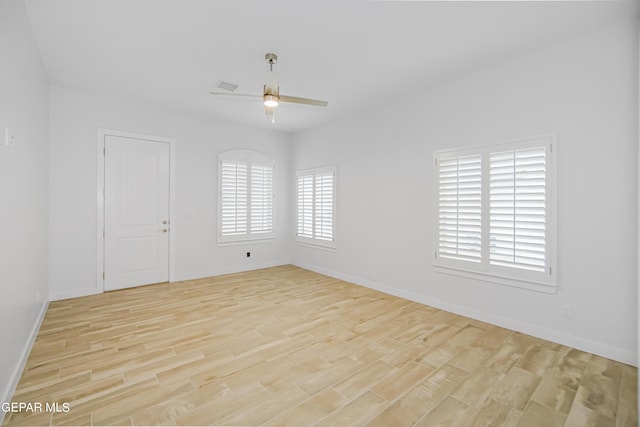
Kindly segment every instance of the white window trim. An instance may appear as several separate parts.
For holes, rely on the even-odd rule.
[[[337,182],[337,166],[328,166],[326,167],[316,168],[296,171],[295,181],[294,185],[296,197],[295,198],[295,216],[296,220],[295,225],[295,240],[298,245],[303,246],[331,251],[335,251],[336,247],[336,204]],[[299,236],[297,231],[298,225],[298,193],[297,184],[299,176],[305,176],[323,174],[333,173],[333,186],[332,217],[332,241],[303,236]]]
[[[557,289],[557,243],[558,239],[557,226],[558,189],[557,172],[558,145],[556,132],[529,137],[514,139],[488,145],[441,150],[434,152],[433,173],[434,236],[433,240],[434,268],[438,273],[450,274],[492,283],[547,293],[555,293]],[[487,165],[489,154],[503,150],[510,150],[537,147],[543,146],[547,149],[545,186],[546,196],[546,243],[545,250],[547,258],[546,273],[531,274],[527,271],[488,265],[488,255],[489,203],[485,203],[485,198],[489,193],[489,183]],[[438,256],[439,240],[439,181],[437,160],[441,155],[454,154],[460,156],[472,154],[482,154],[482,185],[483,203],[482,207],[483,253],[481,264],[456,260]]]
[[[217,213],[218,217],[218,223],[217,236],[218,246],[223,246],[240,245],[248,242],[265,243],[275,240],[276,234],[276,167],[275,162],[270,156],[256,151],[248,150],[232,150],[219,153],[218,158],[218,171],[217,175],[218,183],[218,195],[217,199],[218,205]],[[247,233],[242,235],[222,236],[222,162],[225,161],[243,161],[247,163],[247,192],[248,196],[247,201]],[[271,232],[267,233],[251,233],[251,175],[250,171],[253,164],[265,165],[272,166],[273,170],[272,217],[273,226]]]

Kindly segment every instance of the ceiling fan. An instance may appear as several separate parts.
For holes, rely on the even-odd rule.
[[[273,53],[266,53],[265,60],[269,65],[269,71],[267,71],[266,82],[264,85],[263,94],[259,95],[219,92],[211,91],[210,94],[215,95],[237,96],[258,98],[262,98],[264,103],[266,116],[274,123],[275,121],[275,108],[281,103],[291,103],[311,105],[324,107],[328,105],[327,101],[318,100],[298,97],[283,95],[279,94],[279,82],[278,73],[273,71],[273,65],[277,63],[277,55]]]

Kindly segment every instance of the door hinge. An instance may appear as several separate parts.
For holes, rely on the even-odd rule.
[[[105,272],[103,272],[103,281],[105,278]]]
[[[103,231],[103,239],[107,238],[106,237],[106,234],[104,230]]]
[[[103,156],[106,156],[106,147],[103,147]]]

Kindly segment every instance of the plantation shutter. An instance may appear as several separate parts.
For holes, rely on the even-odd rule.
[[[221,161],[221,228],[220,232],[221,236],[231,236],[247,233],[248,183],[248,168],[246,162],[232,161]]]
[[[470,155],[455,157],[439,157],[437,162],[438,186],[438,255],[442,257],[477,262],[481,262],[482,230],[482,183],[481,168],[482,164],[480,155]]]
[[[296,240],[316,245],[331,247],[335,247],[334,221],[335,209],[335,166],[326,168],[309,170],[297,172],[297,221]]]
[[[557,274],[553,266],[557,260],[556,180],[558,163],[555,158],[557,138],[556,134],[546,134],[488,145],[439,151],[435,153],[434,182],[434,265],[438,271],[489,282],[549,293],[557,290]]]
[[[251,167],[251,207],[250,214],[251,234],[269,233],[273,232],[273,166],[259,165],[253,164]]]
[[[313,201],[313,193],[314,187],[313,183],[314,179],[314,175],[299,175],[297,178],[297,193],[298,197],[297,202],[297,235],[301,237],[313,238],[313,210],[314,206]]]
[[[260,153],[247,150],[233,150],[219,154],[219,194],[218,239],[220,243],[234,242],[273,238],[275,234],[274,205],[274,178],[275,164],[270,157]]]
[[[546,267],[546,148],[526,149],[491,153],[489,166],[490,186],[490,249],[489,260],[490,264],[534,271],[544,272]]]
[[[315,174],[315,199],[314,203],[315,213],[315,224],[314,237],[323,240],[333,241],[333,204],[334,172]]]

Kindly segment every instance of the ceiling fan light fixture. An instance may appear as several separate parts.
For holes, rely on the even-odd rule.
[[[265,113],[268,119],[271,123],[275,123],[275,112],[276,108],[274,107],[265,106]]]
[[[275,95],[265,94],[264,97],[264,105],[267,107],[277,107],[279,103],[279,97]]]

